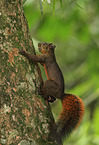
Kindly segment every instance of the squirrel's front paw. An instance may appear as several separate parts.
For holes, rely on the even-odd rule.
[[[48,102],[52,103],[57,99],[55,97],[51,96],[50,97],[49,95]]]
[[[23,55],[26,53],[24,50],[20,50],[19,52],[22,56]]]

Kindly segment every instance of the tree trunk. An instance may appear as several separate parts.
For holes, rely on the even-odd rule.
[[[57,141],[52,137],[50,136],[50,132],[53,127],[55,124],[50,108],[50,106],[46,104],[46,103],[42,96],[38,95],[37,91],[41,84],[41,78],[39,68],[37,64],[34,64],[29,62],[22,56],[18,54],[19,50],[26,50],[31,53],[35,53],[34,47],[30,35],[27,24],[27,21],[24,15],[23,7],[22,2],[21,0],[0,0],[0,51],[1,73],[1,94],[1,108],[0,106],[1,111],[0,118],[1,142],[0,144],[13,145],[45,145],[43,144],[50,145],[58,145]]]

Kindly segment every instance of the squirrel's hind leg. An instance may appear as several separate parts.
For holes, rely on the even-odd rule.
[[[52,80],[46,80],[44,83],[42,91],[43,91],[44,97],[44,98],[50,102],[54,102],[56,99],[56,97],[57,99],[60,91],[58,86],[57,83]]]

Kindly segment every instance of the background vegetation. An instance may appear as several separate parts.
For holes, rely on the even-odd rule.
[[[43,3],[38,3],[41,1],[33,0],[28,0],[24,5],[24,9],[27,19],[29,27],[36,49],[38,55],[37,44],[40,41],[51,42],[56,45],[56,55],[58,63],[60,66],[64,75],[65,82],[66,88],[65,92],[73,93],[79,96],[84,100],[85,104],[85,115],[81,125],[79,127],[65,142],[64,140],[64,145],[68,144],[69,145],[99,145],[99,0],[94,0],[96,1],[90,0],[64,0],[63,2],[60,0],[54,1],[56,0],[50,1],[43,1]],[[58,116],[61,109],[61,103],[58,99],[52,106],[52,110],[56,120]],[[43,72],[42,74],[44,79],[46,79],[43,69],[41,68]]]

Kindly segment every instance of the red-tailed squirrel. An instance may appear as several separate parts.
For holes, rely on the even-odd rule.
[[[29,54],[25,51],[21,50],[20,53],[22,55],[23,55],[29,60],[33,62],[38,62],[43,65],[46,73],[47,77],[48,80],[45,81],[43,85],[42,90],[44,98],[50,102],[53,102],[57,99],[55,98],[61,99],[63,108],[60,114],[60,116],[57,122],[56,123],[57,128],[57,132],[62,139],[64,136],[68,136],[79,124],[82,119],[82,118],[84,114],[84,104],[82,100],[77,96],[72,94],[65,94],[64,91],[64,79],[61,71],[56,61],[55,55],[54,53],[55,45],[51,44],[53,43],[49,43],[41,42],[43,43],[38,43],[38,48],[40,53],[41,51],[42,55],[31,55]]]

